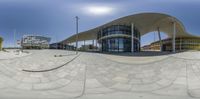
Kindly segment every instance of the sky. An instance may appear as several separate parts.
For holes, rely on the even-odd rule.
[[[9,47],[14,46],[15,41],[14,40],[14,31],[16,31],[16,40],[20,40],[23,35],[31,34],[38,35],[46,36],[52,38],[51,43],[55,42],[60,41],[74,34],[75,34],[75,16],[79,16],[80,20],[79,21],[79,30],[80,32],[88,30],[104,24],[113,20],[126,16],[134,14],[149,12],[163,13],[169,15],[174,16],[180,20],[184,25],[187,31],[192,34],[196,35],[200,35],[200,19],[199,21],[200,15],[199,11],[200,7],[200,0],[0,0],[0,36],[4,38],[4,42],[3,47]],[[142,45],[148,44],[155,40],[154,33],[152,32],[142,37]],[[163,39],[167,35],[163,34]]]

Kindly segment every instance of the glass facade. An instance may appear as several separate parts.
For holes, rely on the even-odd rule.
[[[132,29],[131,31],[131,26],[123,25],[114,25],[104,28],[98,32],[98,40],[101,46],[99,47],[101,47],[101,51],[104,52],[131,52],[131,35]],[[134,45],[134,51],[139,51],[140,49],[140,35],[139,31],[135,28],[134,29],[134,42],[133,47]]]

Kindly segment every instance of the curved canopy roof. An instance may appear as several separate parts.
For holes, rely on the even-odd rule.
[[[140,14],[136,14],[120,18],[103,25],[87,31],[82,32],[78,34],[78,41],[89,40],[97,39],[97,34],[99,30],[105,27],[112,25],[131,25],[133,22],[136,28],[140,31],[141,35],[141,36],[146,34],[150,32],[157,31],[158,26],[160,30],[160,31],[165,33],[170,37],[172,37],[173,33],[173,22],[176,22],[176,37],[196,37],[186,32],[184,25],[177,19],[174,17],[169,15],[158,13],[142,13]],[[65,43],[71,43],[76,41],[76,35],[72,35],[72,36],[60,42]]]

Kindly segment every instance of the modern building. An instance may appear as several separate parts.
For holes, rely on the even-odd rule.
[[[196,49],[194,50],[199,50],[200,48],[199,36],[195,36],[191,34],[186,31],[184,26],[181,22],[181,21],[174,17],[169,15],[158,13],[140,13],[142,14],[137,14],[124,17],[110,22],[103,25],[87,31],[83,32],[80,33],[76,35],[72,35],[72,36],[62,41],[61,43],[70,45],[72,43],[76,42],[76,40],[81,41],[91,40],[96,41],[96,45],[95,43],[94,46],[98,47],[100,52],[137,52],[141,50],[141,46],[140,37],[144,35],[151,32],[156,31],[158,32],[159,41],[153,43],[150,45],[156,45],[157,49],[161,50],[162,51],[171,51],[175,52],[177,50],[185,50],[183,49],[191,50]],[[168,37],[167,39],[162,40],[160,33],[161,32],[165,33],[169,36]],[[75,38],[78,36],[78,39]]]
[[[49,45],[51,38],[42,36],[34,35],[24,35],[21,41],[21,44],[22,48],[27,49],[44,49],[49,48]]]

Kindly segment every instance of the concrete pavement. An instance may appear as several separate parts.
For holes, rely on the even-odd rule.
[[[65,99],[69,98],[92,99],[108,99],[112,98],[117,99],[184,99],[200,98],[200,52],[185,52],[174,54],[169,55],[145,58],[140,58],[137,63],[131,62],[126,63],[127,58],[125,58],[124,63],[121,57],[119,62],[116,57],[111,55],[108,57],[107,55],[95,53],[85,53],[83,52],[78,55],[73,54],[76,52],[57,50],[40,50],[36,51],[30,51],[31,55],[23,57],[11,59],[1,60],[0,65],[0,99]],[[66,55],[62,57],[55,57],[55,55]],[[160,58],[162,60],[156,60]],[[146,61],[143,63],[140,61]],[[152,61],[147,61],[150,59]],[[135,56],[133,59],[137,57]],[[62,65],[62,67],[58,67]],[[28,70],[30,71],[23,71]]]

